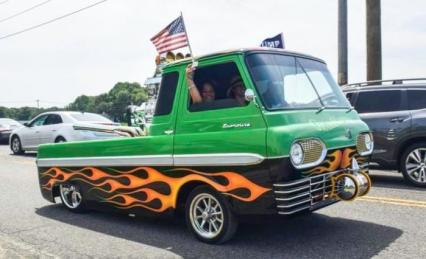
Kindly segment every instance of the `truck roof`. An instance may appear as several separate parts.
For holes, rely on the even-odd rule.
[[[285,54],[293,56],[297,56],[315,60],[320,62],[325,63],[323,60],[307,54],[304,54],[299,52],[281,49],[273,48],[259,47],[254,48],[246,48],[232,49],[220,51],[194,57],[195,60],[201,60],[219,56],[222,56],[234,54],[260,53],[274,53]],[[192,58],[188,57],[183,59],[172,62],[166,65],[164,69],[175,66],[186,64],[191,62]]]

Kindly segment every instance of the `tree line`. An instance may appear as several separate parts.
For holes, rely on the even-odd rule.
[[[127,82],[117,82],[109,92],[94,96],[80,95],[70,104],[63,108],[58,107],[42,108],[31,107],[9,108],[0,106],[0,118],[10,118],[21,121],[26,121],[31,119],[43,112],[59,110],[90,112],[101,114],[117,122],[123,122],[126,120],[125,115],[127,107],[130,104],[139,106],[148,99],[148,95],[146,89],[136,82],[131,83]]]

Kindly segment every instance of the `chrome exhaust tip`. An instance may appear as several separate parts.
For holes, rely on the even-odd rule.
[[[357,197],[365,196],[370,190],[371,186],[371,180],[369,176],[359,168],[354,158],[352,162],[354,168],[348,173],[344,173],[339,175],[335,177],[333,182],[335,196],[340,199],[345,201],[349,201],[353,200]]]

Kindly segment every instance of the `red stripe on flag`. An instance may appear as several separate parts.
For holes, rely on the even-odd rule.
[[[168,31],[167,31],[158,37],[152,40],[151,40],[154,44],[162,40],[163,39],[168,37],[169,35]]]
[[[160,49],[157,49],[158,52],[162,53],[167,51],[176,49],[182,47],[184,47],[188,45],[187,42],[181,42],[179,43],[178,43],[166,46]]]
[[[160,54],[173,50],[187,46],[188,46],[187,42],[183,42],[183,43],[171,45],[172,46],[162,48],[161,50],[157,50]]]
[[[185,37],[186,39],[186,34],[184,33],[178,33],[180,34],[171,35],[167,35],[153,42],[153,44],[157,46],[158,45],[168,41],[173,40],[177,38]]]
[[[176,37],[165,40],[160,42],[156,44],[154,44],[157,49],[161,48],[166,45],[169,44],[175,43],[177,42],[186,41],[187,39],[185,35],[181,35],[180,37]]]

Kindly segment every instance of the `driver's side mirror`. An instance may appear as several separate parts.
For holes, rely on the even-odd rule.
[[[30,124],[26,122],[23,124],[25,127],[30,127]]]
[[[245,92],[245,100],[249,102],[253,101],[255,99],[255,95],[253,90],[251,89],[246,89]]]

